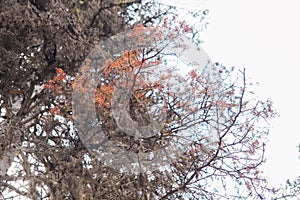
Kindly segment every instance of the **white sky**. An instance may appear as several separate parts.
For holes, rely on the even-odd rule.
[[[257,93],[259,96],[273,100],[280,117],[272,122],[273,127],[270,132],[267,154],[267,161],[265,172],[268,176],[271,184],[279,185],[281,183],[285,183],[286,179],[300,176],[300,162],[297,146],[300,142],[299,117],[300,109],[299,105],[300,101],[300,81],[299,74],[300,70],[299,61],[300,53],[299,49],[300,45],[300,14],[299,10],[300,6],[300,2],[295,0],[277,1],[266,0],[262,1],[256,0],[209,0],[206,4],[210,11],[210,16],[209,25],[203,36],[204,43],[203,47],[211,58],[227,66],[245,67],[249,76],[260,83]]]
[[[300,108],[298,104],[300,103],[300,80],[299,76],[300,68],[299,63],[300,51],[298,50],[300,46],[300,2],[296,0],[230,0],[197,0],[200,2],[199,6],[206,6],[210,12],[209,27],[204,31],[202,39],[205,41],[202,47],[215,62],[219,62],[229,67],[233,66],[242,68],[246,67],[246,73],[252,77],[252,82],[260,82],[260,86],[255,93],[265,99],[269,98],[274,101],[276,110],[280,113],[280,117],[271,122],[273,127],[270,132],[269,141],[267,148],[267,163],[265,166],[265,173],[269,178],[270,184],[277,186],[285,183],[288,178],[292,179],[300,175],[300,162],[297,146],[300,142],[300,130],[298,129]],[[191,4],[186,1],[165,0],[171,4],[189,7]]]

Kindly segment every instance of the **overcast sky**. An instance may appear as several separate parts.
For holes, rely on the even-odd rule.
[[[270,132],[267,154],[267,163],[265,171],[268,176],[271,183],[276,184],[285,183],[286,178],[292,178],[300,175],[300,161],[297,146],[300,142],[299,118],[300,108],[300,80],[299,76],[300,68],[299,63],[300,53],[299,49],[300,45],[300,14],[299,10],[300,2],[295,0],[279,1],[263,0],[265,1],[253,0],[208,0],[205,5],[210,9],[210,17],[208,29],[204,33],[203,38],[204,42],[203,47],[211,57],[212,59],[220,62],[227,66],[245,67],[249,75],[254,80],[259,82],[260,86],[256,92],[259,96],[273,100],[280,117],[272,122],[273,127]]]
[[[300,92],[299,63],[300,53],[299,49],[300,45],[300,14],[299,10],[300,6],[300,2],[293,0],[280,0],[276,1],[266,0],[262,1],[256,0],[197,0],[200,7],[204,6],[209,9],[209,25],[202,35],[204,42],[202,46],[206,51],[213,61],[221,63],[229,67],[233,66],[243,68],[245,67],[248,75],[252,77],[252,81],[261,83],[255,93],[265,99],[269,98],[275,103],[275,107],[281,116],[271,122],[273,127],[270,132],[269,140],[267,151],[267,163],[265,166],[265,172],[268,177],[271,184],[276,185],[284,184],[288,178],[292,179],[300,175],[300,162],[297,146],[300,142],[299,118],[300,108]],[[188,8],[196,8],[192,0],[186,5],[186,1],[168,0],[173,4]]]

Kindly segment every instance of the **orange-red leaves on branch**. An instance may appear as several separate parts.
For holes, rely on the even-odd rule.
[[[59,68],[56,68],[56,73],[57,73],[56,77],[55,77],[51,80],[50,80],[46,83],[44,84],[44,88],[50,90],[57,90],[57,92],[62,92],[61,90],[62,86],[62,82],[65,80],[66,74],[63,69]]]
[[[130,50],[122,53],[122,55],[114,61],[111,59],[106,60],[103,67],[103,83],[99,85],[95,95],[96,101],[100,106],[106,106],[110,105],[109,100],[110,102],[114,87],[120,87],[130,89],[133,85],[137,86],[138,85],[146,91],[149,87],[153,90],[160,87],[158,83],[153,83],[150,87],[145,83],[143,78],[141,78],[142,74],[139,74],[141,69],[145,69],[151,66],[156,65],[162,62],[159,60],[154,60],[148,61],[148,58],[144,55],[138,50]],[[142,30],[142,26],[139,26],[134,29],[137,31]],[[151,70],[147,72],[151,73]],[[140,97],[142,95],[136,95]]]
[[[229,107],[228,106],[227,102],[223,101],[224,100],[219,100],[217,103],[220,107],[225,108]]]
[[[198,77],[198,74],[194,71],[196,70],[192,70],[189,72],[189,76],[190,75],[192,79],[194,79]]]
[[[57,74],[64,75],[65,74],[64,70],[60,68],[56,68],[56,70]]]
[[[252,189],[252,187],[251,182],[250,184],[247,180],[246,185],[247,189],[251,191]]]
[[[52,116],[57,115],[61,113],[60,109],[57,107],[53,107],[55,108],[51,108],[49,111]]]
[[[54,89],[53,82],[53,80],[49,80],[48,82],[44,84],[44,88],[50,90]]]

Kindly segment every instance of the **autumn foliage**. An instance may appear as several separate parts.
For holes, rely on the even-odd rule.
[[[167,15],[151,27],[148,23],[134,26],[127,34],[125,38],[135,38],[132,42],[117,54],[110,49],[98,45],[92,56],[86,55],[84,50],[80,56],[66,52],[65,56],[59,52],[60,57],[51,58],[49,54],[46,61],[54,72],[38,83],[39,87],[30,86],[32,92],[22,98],[22,93],[9,94],[18,99],[22,106],[15,116],[20,117],[13,125],[5,125],[7,130],[12,126],[21,130],[20,141],[16,144],[21,150],[16,153],[15,161],[16,171],[1,178],[1,189],[4,193],[31,199],[208,199],[262,199],[269,190],[260,167],[265,160],[264,155],[268,130],[267,120],[276,114],[273,110],[271,101],[262,101],[252,94],[251,84],[246,81],[246,70],[230,69],[218,64],[209,63],[204,67],[184,60],[176,53],[164,50],[180,48],[184,51],[189,48],[181,39],[185,37],[191,39],[196,31],[185,22],[178,20],[176,15]],[[77,117],[93,109],[96,111],[96,121],[105,135],[105,139],[115,144],[115,151],[121,149],[136,155],[161,151],[171,145],[175,146],[176,159],[170,154],[170,159],[161,167],[136,173],[124,172],[105,163],[117,158],[113,156],[102,160],[85,144],[85,140],[90,140],[95,151],[105,148],[105,142],[100,143],[94,135],[87,139],[80,136],[90,133],[88,129],[77,126],[77,121],[91,123],[83,118]],[[89,42],[86,38],[94,34],[94,28],[100,26],[104,28],[106,22],[99,23],[99,13],[113,17],[119,11],[113,4],[101,5],[94,17],[86,18],[80,17],[85,11],[79,12],[77,8],[93,10],[93,4],[84,1],[74,3],[74,12],[81,27],[89,27],[90,32],[83,36],[85,29],[76,36],[83,46]],[[142,127],[141,130],[151,130],[145,128],[154,121],[157,121],[151,134],[141,131],[141,134],[129,132],[136,127]],[[124,126],[118,118],[123,113],[128,114],[131,126]],[[69,57],[77,61],[74,65],[70,63],[64,64]],[[74,113],[74,104],[81,104],[81,108]],[[73,30],[69,39],[73,40],[77,30]],[[112,30],[117,30],[117,24],[111,24]],[[75,64],[81,67],[74,74]],[[89,97],[94,104],[85,104]],[[24,190],[19,189],[16,184],[24,186]],[[52,53],[47,47],[45,54]],[[137,47],[132,44],[144,44]],[[104,57],[104,60],[92,59]],[[112,46],[121,47],[120,43]],[[74,91],[78,92],[79,96],[74,95]],[[86,58],[78,59],[85,54]],[[44,58],[38,63],[42,65]],[[91,72],[98,76],[90,76]],[[157,154],[162,157],[169,155]],[[160,14],[153,18],[158,19]]]
[[[177,161],[170,163],[169,168],[162,172],[156,171],[151,174],[161,182],[155,185],[148,179],[146,174],[139,174],[146,180],[136,188],[132,185],[132,190],[145,191],[143,198],[154,196],[164,199],[171,198],[177,198],[184,194],[191,195],[198,197],[220,198],[224,197],[228,187],[235,187],[241,195],[262,198],[267,189],[262,175],[258,168],[264,161],[265,144],[263,139],[267,133],[267,129],[256,126],[258,119],[266,119],[274,114],[269,101],[265,102],[259,101],[253,98],[247,88],[245,71],[238,71],[239,80],[232,81],[231,77],[235,70],[229,70],[219,65],[215,65],[210,69],[216,71],[221,80],[214,80],[208,77],[210,72],[191,70],[185,76],[186,86],[186,92],[176,91],[169,91],[163,82],[175,77],[170,69],[160,76],[158,81],[148,83],[141,71],[147,69],[146,73],[151,74],[164,60],[159,51],[152,49],[151,53],[143,49],[133,49],[123,52],[120,56],[113,59],[107,59],[101,69],[101,80],[94,92],[95,104],[86,106],[96,106],[98,118],[102,123],[102,128],[110,140],[123,144],[119,147],[136,152],[149,152],[163,147],[161,141],[169,141],[165,145],[177,138],[183,137],[183,130],[187,130],[191,127],[197,127],[192,134],[194,138],[190,146],[179,156]],[[155,135],[149,138],[144,137],[144,142],[140,144],[139,139],[126,134],[118,129],[118,124],[112,116],[113,104],[113,96],[116,91],[125,90],[125,94],[132,94],[128,102],[119,102],[127,105],[126,109],[132,120],[137,122],[141,127],[150,123],[149,109],[158,103],[158,98],[164,102],[162,108],[166,116],[164,127]],[[58,68],[56,77],[45,85],[46,89],[53,90],[60,95],[64,89],[66,73]],[[79,75],[79,81],[72,83],[73,88],[78,87],[81,92],[88,92],[89,80]],[[91,61],[88,57],[84,63],[79,73],[84,74],[91,69]],[[138,39],[142,39],[138,36],[148,29],[140,26],[134,30]],[[50,110],[51,114],[60,115],[59,108],[55,107]],[[215,130],[215,134],[211,135],[204,130]],[[240,184],[245,185],[245,190],[240,191]],[[193,184],[198,184],[199,189],[193,189]],[[182,34],[176,26],[176,32]],[[177,81],[183,78],[175,76]],[[163,187],[167,190],[159,192]],[[149,186],[154,187],[153,189],[147,188]],[[179,28],[188,28],[183,26]]]

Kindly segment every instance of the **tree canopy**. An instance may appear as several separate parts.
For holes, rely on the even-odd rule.
[[[247,82],[246,70],[229,69],[217,63],[213,63],[199,46],[198,29],[177,18],[173,8],[153,1],[142,2],[138,1],[70,1],[14,0],[0,2],[0,56],[0,95],[1,121],[0,188],[3,199],[15,198],[40,199],[243,199],[265,199],[264,194],[269,191],[259,167],[265,160],[264,154],[268,129],[267,119],[275,115],[271,101],[261,101],[251,93],[251,83]],[[195,17],[207,14],[199,11]]]

